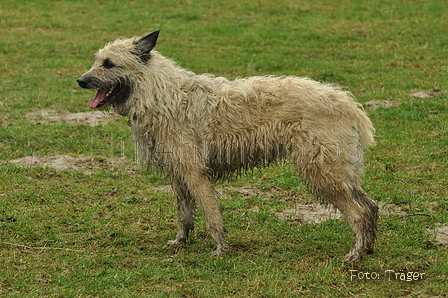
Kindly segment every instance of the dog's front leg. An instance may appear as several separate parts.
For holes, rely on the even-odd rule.
[[[178,232],[176,238],[173,240],[168,241],[167,246],[174,247],[181,245],[186,243],[188,236],[189,232],[194,229],[194,207],[195,203],[193,198],[188,190],[187,186],[179,179],[174,178],[172,184],[175,192],[177,196],[178,220]]]
[[[178,235],[172,244],[176,244],[184,239],[185,232],[192,225],[193,212],[191,212],[194,199],[201,205],[207,226],[216,245],[216,249],[211,254],[217,257],[227,251],[227,244],[225,240],[225,230],[222,217],[217,200],[216,201],[214,186],[211,180],[210,169],[205,166],[201,166],[197,165],[182,165],[177,170],[178,177],[174,177],[173,181],[182,181],[184,189],[176,190],[178,193],[178,198],[189,198],[189,201],[178,203],[179,211],[179,231]],[[191,219],[191,225],[190,224],[190,217]]]

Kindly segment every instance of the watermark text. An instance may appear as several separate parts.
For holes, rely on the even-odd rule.
[[[349,270],[350,276],[350,281],[363,280],[376,280],[395,281],[410,282],[422,280],[426,278],[425,272],[409,271],[404,271],[394,270],[390,269],[382,271],[363,271],[351,269]]]

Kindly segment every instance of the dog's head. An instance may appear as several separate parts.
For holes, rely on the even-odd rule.
[[[117,111],[128,100],[132,93],[132,76],[136,75],[136,70],[140,69],[142,64],[146,64],[150,58],[150,52],[155,46],[160,31],[156,31],[142,38],[119,39],[107,45],[95,54],[95,60],[90,70],[83,74],[77,81],[80,87],[87,89],[97,89],[96,95],[90,100],[89,104],[92,109],[104,107],[112,105]]]

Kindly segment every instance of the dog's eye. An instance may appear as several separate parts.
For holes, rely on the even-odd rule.
[[[106,59],[103,64],[103,68],[104,67],[108,69],[115,67],[115,63],[114,65],[110,60]]]

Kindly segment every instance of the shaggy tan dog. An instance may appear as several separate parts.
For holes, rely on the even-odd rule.
[[[203,209],[207,226],[216,244],[214,255],[220,255],[228,249],[224,234],[225,230],[221,213],[215,196],[214,181],[246,168],[265,165],[278,161],[288,161],[296,167],[309,187],[321,198],[331,203],[343,213],[354,234],[354,242],[344,261],[348,262],[360,260],[364,254],[373,252],[378,214],[377,204],[361,188],[361,176],[363,172],[363,149],[373,144],[373,124],[350,93],[332,85],[324,84],[305,78],[290,76],[277,77],[273,76],[251,77],[232,81],[206,74],[199,75],[182,68],[153,49],[160,33],[156,31],[142,38],[119,39],[107,45],[96,53],[93,67],[77,80],[82,88],[99,90],[90,101],[90,108],[111,106],[121,115],[128,117],[134,137],[148,161],[162,167],[172,179],[173,188],[177,194],[178,210],[178,235],[167,245],[176,246],[186,242],[189,231],[193,229],[194,202],[199,202]]]

